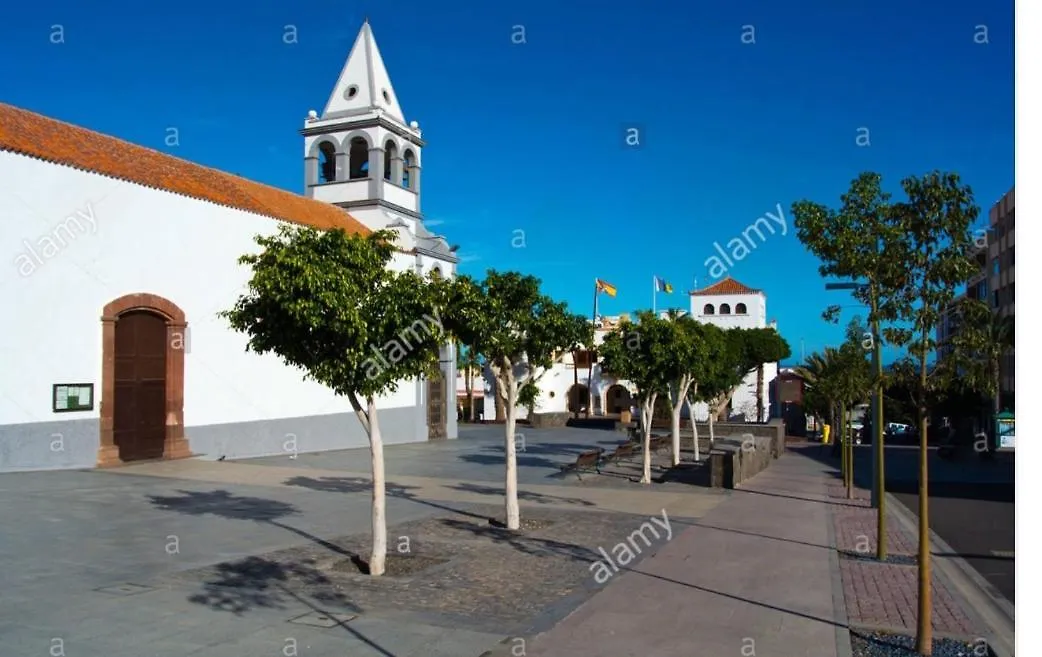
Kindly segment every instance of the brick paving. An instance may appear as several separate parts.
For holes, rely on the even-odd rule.
[[[840,570],[848,619],[851,626],[902,629],[914,632],[916,625],[918,590],[917,566],[879,563],[869,560],[840,559]],[[832,513],[837,549],[864,553],[864,544],[871,546],[867,556],[872,556],[876,545],[876,510],[869,507],[851,506],[833,506]],[[933,571],[932,576],[933,627],[936,632],[970,637],[979,636],[983,629],[974,625],[962,604]],[[887,515],[888,553],[896,555],[915,555],[918,550],[918,538],[904,529],[893,515]],[[855,500],[870,497],[870,491],[855,488]],[[834,489],[840,489],[845,498],[845,488],[830,485],[830,498]]]
[[[833,521],[836,532],[836,546],[838,550],[857,552],[861,554],[874,554],[877,544],[877,523],[876,510],[871,508],[833,507]],[[895,517],[891,513],[886,517],[887,529],[887,553],[909,555],[918,554],[918,540],[903,530]],[[866,543],[870,548],[865,549]]]
[[[872,627],[903,628],[914,631],[916,625],[917,603],[917,567],[876,563],[843,559],[840,564],[846,608],[850,624]],[[981,628],[974,627],[961,605],[946,586],[934,574],[932,585],[933,609],[932,624],[935,631],[967,636],[979,636]]]

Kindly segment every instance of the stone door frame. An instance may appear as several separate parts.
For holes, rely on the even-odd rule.
[[[176,304],[158,295],[143,293],[136,293],[119,297],[104,306],[101,318],[102,326],[102,377],[100,401],[100,438],[96,464],[98,468],[122,465],[118,447],[114,443],[115,359],[115,342],[116,324],[121,315],[134,311],[147,311],[164,318],[167,328],[165,386],[165,405],[166,419],[163,459],[185,458],[191,455],[184,433],[184,350],[187,324],[184,313]]]

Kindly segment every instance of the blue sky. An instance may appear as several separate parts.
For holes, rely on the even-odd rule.
[[[687,289],[713,282],[705,260],[765,213],[784,209],[789,234],[769,235],[726,273],[768,295],[768,311],[798,356],[842,340],[842,326],[825,325],[819,314],[829,303],[855,303],[842,292],[824,293],[815,260],[797,240],[788,209],[804,197],[833,206],[859,171],[876,170],[895,192],[902,177],[938,169],[957,171],[973,188],[983,212],[1013,185],[1013,2],[968,1],[727,2],[540,0],[453,3],[415,0],[350,2],[267,0],[263,2],[91,3],[60,1],[6,6],[0,35],[0,100],[295,192],[303,191],[301,124],[309,109],[322,110],[366,13],[408,120],[419,120],[429,144],[424,154],[423,206],[434,228],[462,247],[463,271],[480,276],[489,266],[539,275],[548,294],[589,315],[594,277],[605,278],[620,289],[617,299],[601,297],[602,314],[650,308],[653,274],[670,281],[679,293],[659,296],[659,307],[688,307]],[[626,147],[624,136],[630,126],[640,129],[640,148]],[[179,130],[179,146],[163,143],[169,127]],[[754,27],[755,44],[742,44],[743,25]],[[986,26],[989,44],[974,43],[979,24]],[[857,145],[859,128],[868,128],[870,146]],[[55,24],[63,31],[64,43],[50,43]],[[514,42],[521,25],[526,43]],[[861,311],[848,307],[844,320]]]

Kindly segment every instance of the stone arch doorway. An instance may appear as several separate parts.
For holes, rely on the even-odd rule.
[[[144,459],[188,457],[190,453],[184,434],[183,417],[184,354],[187,341],[185,316],[182,310],[168,300],[151,294],[132,294],[117,299],[104,306],[102,317],[102,385],[100,405],[100,442],[97,465],[103,467]]]
[[[633,404],[632,398],[630,392],[622,384],[614,384],[607,389],[606,394],[606,405],[608,414],[620,414],[624,411],[630,411]]]
[[[587,408],[590,402],[590,392],[588,387],[583,384],[575,384],[568,390],[567,406],[568,412],[578,415],[583,409]]]

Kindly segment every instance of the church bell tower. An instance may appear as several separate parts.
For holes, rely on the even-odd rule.
[[[420,210],[421,154],[424,144],[418,122],[407,123],[367,19],[359,32],[345,64],[321,115],[312,110],[304,124],[305,196],[341,206],[374,231],[394,224],[415,233],[422,218]]]

